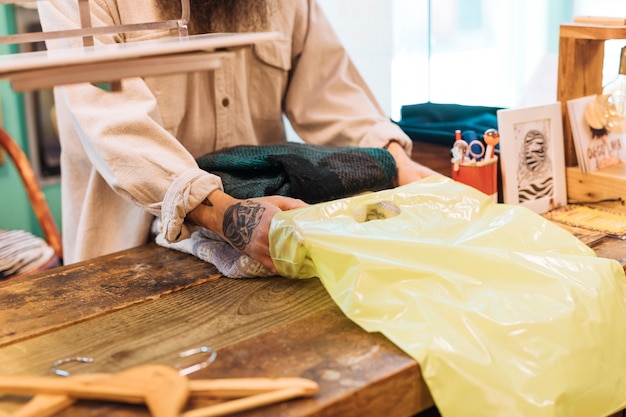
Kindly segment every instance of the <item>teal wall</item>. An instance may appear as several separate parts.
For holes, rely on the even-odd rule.
[[[43,236],[20,177],[10,159],[5,154],[5,162],[0,167],[0,229],[13,230],[19,229],[28,231],[39,236]],[[1,80],[0,85],[0,102],[2,106],[2,113],[3,127],[18,143],[28,155],[27,141],[27,134],[23,111],[23,100],[21,95],[13,92],[10,85],[6,80]],[[41,186],[59,228],[61,227],[60,183]],[[15,32],[15,21],[12,5],[0,5],[0,36]],[[13,45],[0,45],[0,54],[14,53],[18,49]]]

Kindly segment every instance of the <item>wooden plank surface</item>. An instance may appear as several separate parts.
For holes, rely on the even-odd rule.
[[[449,145],[415,141],[414,140],[413,145],[411,158],[415,161],[422,164],[447,177],[451,177],[451,149]]]
[[[191,286],[219,278],[219,274],[215,267],[190,255],[151,244],[139,248],[110,255],[93,260],[62,267],[41,273],[0,282],[0,346],[48,332],[116,310]]]
[[[172,365],[178,352],[201,345],[211,346],[218,351],[217,360],[207,369],[192,375],[193,378],[297,376],[314,379],[320,384],[321,392],[316,398],[298,400],[245,414],[253,416],[269,415],[282,416],[309,415],[340,416],[409,416],[434,404],[421,377],[418,364],[380,334],[371,334],[362,330],[342,313],[317,279],[299,280],[274,277],[258,279],[236,280],[224,278],[203,281],[149,300],[95,316],[0,348],[0,374],[48,374],[53,361],[64,357],[89,356],[95,359],[94,364],[75,364],[72,372],[115,372],[144,363],[160,363]],[[64,416],[142,416],[148,414],[144,407],[97,404],[82,402],[59,415]],[[22,397],[0,402],[0,411],[13,411],[25,402]],[[97,265],[106,278],[116,271]],[[190,406],[204,405],[206,401],[195,401]],[[174,263],[183,264],[189,260]]]
[[[594,172],[586,173],[582,173],[578,167],[570,167],[566,168],[567,193],[569,201],[583,202],[587,202],[611,199],[617,199],[621,198],[623,201],[612,204],[605,204],[608,208],[622,212],[626,212],[626,206],[621,203],[626,200],[626,173],[625,166],[620,165]]]
[[[0,320],[2,331],[0,339],[0,374],[50,375],[50,367],[55,360],[76,356],[94,357],[95,363],[67,365],[71,372],[116,372],[145,363],[176,365],[178,352],[202,345],[213,347],[218,353],[217,359],[209,368],[194,374],[190,378],[260,377],[294,376],[313,379],[321,386],[319,395],[311,399],[299,399],[237,415],[256,416],[411,416],[434,405],[417,363],[382,335],[363,331],[340,311],[318,279],[295,280],[278,277],[236,280],[221,277],[213,267],[191,256],[153,244],[0,284]],[[58,415],[62,417],[103,416],[128,417],[149,415],[145,407],[86,402],[79,403]],[[593,247],[599,255],[624,261],[622,241],[606,240]],[[28,399],[4,396],[0,402],[0,412],[15,412]],[[193,408],[208,404],[211,400],[194,398],[187,406]]]
[[[593,245],[593,249],[597,256],[605,258],[617,260],[622,266],[626,271],[626,244],[623,240],[615,238],[605,237],[599,242]]]

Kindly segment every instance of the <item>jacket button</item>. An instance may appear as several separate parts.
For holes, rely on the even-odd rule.
[[[228,107],[230,103],[229,99],[228,98],[224,98],[223,97],[222,102],[223,107]]]

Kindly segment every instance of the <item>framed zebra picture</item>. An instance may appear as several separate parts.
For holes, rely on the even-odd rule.
[[[498,127],[500,135],[500,151],[503,200],[504,204],[521,204],[540,214],[567,204],[567,196],[563,141],[563,123],[560,102],[541,106],[513,109],[502,109],[497,111]]]

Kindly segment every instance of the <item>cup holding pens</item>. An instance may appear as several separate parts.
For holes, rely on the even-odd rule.
[[[463,140],[460,129],[455,131],[455,142],[451,150],[452,158],[452,178],[457,181],[473,187],[482,192],[490,196],[494,202],[498,203],[498,158],[494,153],[495,146],[499,143],[500,137],[498,131],[494,129],[487,129],[483,136],[484,144],[479,140],[472,140],[468,143]]]
[[[452,179],[473,187],[482,192],[490,196],[494,202],[498,201],[497,167],[499,158],[495,156],[487,160],[468,163],[459,162],[459,163],[452,162]]]

